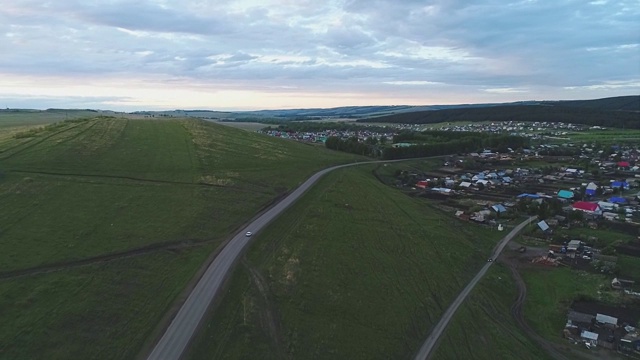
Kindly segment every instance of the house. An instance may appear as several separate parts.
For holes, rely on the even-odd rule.
[[[573,204],[572,207],[574,211],[581,211],[587,213],[587,214],[600,215],[602,214],[602,210],[598,204],[590,202],[578,201]]]
[[[615,204],[626,204],[627,202],[628,201],[624,198],[618,197],[612,197],[608,199],[609,202]]]
[[[464,181],[460,183],[460,187],[467,188],[469,188],[472,184],[469,182]]]
[[[574,197],[574,193],[572,191],[566,190],[560,190],[557,195],[558,195],[559,198],[564,199],[571,199]]]
[[[428,187],[428,181],[424,180],[425,181],[419,181],[416,183],[416,187],[424,189]]]
[[[617,204],[610,202],[600,201],[597,203],[603,211],[611,211],[615,210],[618,206]]]
[[[567,250],[570,251],[578,251],[583,245],[583,243],[579,240],[572,240],[568,243],[567,248]]]
[[[619,161],[617,164],[618,167],[621,168],[628,168],[630,167],[630,163],[626,161]]]
[[[597,312],[595,320],[596,320],[597,325],[598,324],[606,325],[614,327],[617,326],[618,320],[617,318],[610,316],[598,313]]]
[[[532,194],[524,193],[519,195],[516,197],[519,199],[527,198],[532,199],[537,199],[541,198],[541,196],[536,194]],[[638,195],[640,198],[640,193]]]
[[[584,313],[580,312],[570,309],[568,313],[568,320],[572,322],[573,323],[579,323],[588,324],[590,325],[595,317],[594,315]]]
[[[498,204],[491,206],[491,209],[497,213],[499,214],[502,213],[506,212],[507,210],[505,206],[501,204]]]
[[[613,181],[611,184],[611,188],[616,189],[621,189],[628,190],[629,188],[629,183],[628,183],[624,181]]]
[[[585,194],[588,196],[595,196],[597,191],[598,187],[595,183],[591,182],[586,187]]]
[[[437,192],[443,194],[450,194],[452,190],[448,188],[435,187],[431,189],[433,192]]]
[[[581,339],[592,346],[596,346],[598,339],[599,334],[584,330],[581,333]]]

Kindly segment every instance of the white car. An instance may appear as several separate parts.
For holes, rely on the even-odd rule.
[[[245,236],[246,234],[246,237],[248,237],[252,236],[252,232],[246,232]]]

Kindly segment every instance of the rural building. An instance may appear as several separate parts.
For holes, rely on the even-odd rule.
[[[621,189],[628,190],[629,188],[629,183],[628,183],[625,181],[615,181],[611,183],[611,188],[616,189]]]
[[[597,204],[603,211],[611,211],[616,209],[618,205],[612,202],[599,201]]]
[[[596,346],[598,339],[598,335],[599,334],[584,330],[583,330],[581,334],[581,338],[586,342],[593,346]]]
[[[595,183],[591,182],[586,187],[585,194],[589,196],[595,196],[597,191],[598,187]]]
[[[557,195],[558,195],[559,198],[564,199],[571,199],[574,197],[574,193],[572,191],[566,190],[560,190]]]
[[[618,197],[612,197],[607,200],[611,203],[618,204],[624,204],[628,201],[624,198]]]
[[[572,240],[568,243],[567,248],[567,250],[570,251],[578,251],[578,249],[582,246],[582,242],[579,240]]]
[[[600,215],[602,214],[602,210],[598,204],[590,202],[578,201],[573,204],[572,207],[574,211],[581,211],[588,214],[596,215]]]
[[[499,214],[502,213],[507,212],[507,210],[505,206],[501,204],[496,204],[491,207],[492,210]]]
[[[612,326],[614,327],[617,326],[618,320],[617,318],[610,316],[598,313],[597,313],[595,318],[596,322],[602,324]]]

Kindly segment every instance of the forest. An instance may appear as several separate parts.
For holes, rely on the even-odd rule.
[[[418,124],[424,124],[467,121],[475,122],[492,121],[496,122],[505,121],[532,122],[558,122],[608,127],[634,129],[640,129],[640,108],[636,111],[618,111],[584,107],[541,105],[513,105],[486,107],[465,108],[414,112],[357,120],[359,122]]]

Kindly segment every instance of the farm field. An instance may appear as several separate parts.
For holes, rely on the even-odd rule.
[[[314,358],[381,359],[409,358],[415,352],[451,301],[485,261],[490,250],[501,237],[502,233],[466,225],[429,207],[427,202],[409,197],[377,180],[372,174],[373,166],[363,166],[358,168],[342,169],[327,175],[293,207],[256,237],[242,264],[233,275],[227,293],[203,328],[190,353],[192,359],[217,358],[303,359]]]
[[[513,359],[549,359],[548,355],[534,342],[528,338],[526,334],[519,329],[516,322],[510,313],[510,308],[518,294],[510,273],[503,265],[493,266],[473,291],[468,299],[461,306],[443,335],[440,343],[434,354],[433,359],[485,359],[489,360],[498,359],[508,360]]]
[[[357,157],[196,120],[134,120],[99,117],[48,124],[41,130],[10,137],[0,144],[0,239],[4,247],[0,255],[0,323],[5,324],[0,332],[0,359],[62,358],[111,359],[130,358],[135,355],[178,295],[212,251],[246,221],[316,171],[329,165],[353,161]]]

